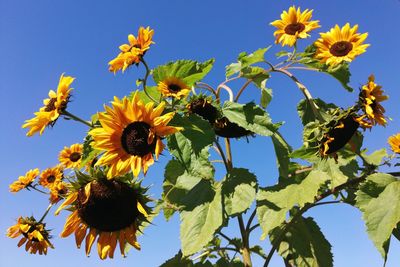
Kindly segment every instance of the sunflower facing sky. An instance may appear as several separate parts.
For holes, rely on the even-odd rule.
[[[174,77],[168,77],[158,83],[158,89],[164,97],[173,97],[179,99],[183,97],[185,97],[190,93],[190,89],[188,85],[182,80],[178,78]]]
[[[174,116],[173,112],[162,115],[165,105],[164,101],[154,108],[154,102],[150,102],[145,105],[139,98],[136,92],[131,100],[126,97],[120,100],[115,96],[111,107],[105,106],[105,112],[99,113],[99,121],[102,127],[93,129],[89,133],[94,139],[91,147],[104,151],[95,166],[109,166],[107,177],[111,179],[115,176],[127,173],[131,170],[136,178],[139,174],[141,169],[145,175],[149,167],[154,163],[154,154],[157,160],[164,147],[161,138],[174,133],[181,129],[167,125]]]
[[[14,181],[9,187],[10,192],[12,192],[14,193],[19,191],[27,187],[32,184],[35,179],[39,174],[39,170],[37,167],[36,169],[32,169],[28,171],[25,175],[26,176],[20,176],[17,181]]]
[[[388,142],[391,147],[392,151],[395,153],[400,154],[400,133],[393,135],[388,138]]]
[[[308,33],[313,30],[320,27],[317,20],[315,21],[311,21],[312,14],[313,10],[306,9],[302,13],[299,7],[296,11],[295,6],[291,6],[288,11],[284,11],[281,15],[281,19],[273,21],[271,25],[276,27],[278,29],[273,33],[276,38],[275,43],[281,43],[283,47],[286,45],[290,46],[294,46],[298,38],[299,39],[304,39],[310,36]]]
[[[66,76],[65,77],[63,73],[60,78],[59,83],[57,88],[57,92],[50,90],[49,93],[49,97],[43,101],[44,106],[40,108],[39,111],[34,113],[35,117],[31,119],[25,121],[25,124],[23,124],[22,128],[30,128],[26,136],[31,136],[38,132],[41,135],[47,126],[53,126],[56,121],[62,112],[66,110],[72,88],[70,88],[71,83],[74,81],[74,77]]]
[[[369,44],[362,43],[367,39],[368,33],[362,33],[364,34],[357,33],[358,25],[356,25],[351,28],[349,23],[347,23],[341,28],[337,25],[328,32],[324,33],[320,33],[320,37],[314,44],[317,48],[316,52],[315,57],[325,64],[333,66],[340,64],[344,61],[349,62],[353,61],[355,57],[365,52]]]
[[[78,168],[80,167],[83,149],[83,145],[81,144],[75,143],[77,144],[74,144],[69,147],[64,147],[64,149],[60,152],[59,157],[59,162],[66,168]]]
[[[139,64],[143,56],[150,47],[150,45],[154,43],[152,39],[154,32],[154,30],[149,27],[145,28],[140,26],[137,39],[134,35],[130,34],[129,33],[128,38],[129,44],[124,44],[119,47],[120,51],[121,51],[118,56],[109,62],[109,70],[115,73],[120,70],[123,72],[130,66],[134,64]]]
[[[49,231],[45,229],[45,224],[38,222],[32,217],[19,217],[16,224],[8,228],[7,232],[7,236],[11,238],[16,238],[22,235],[22,239],[18,242],[18,248],[25,244],[25,250],[32,254],[40,253],[40,255],[45,254],[46,256],[49,247],[54,248],[48,239],[50,238]]]
[[[145,202],[142,189],[135,184],[128,184],[117,180],[117,178],[112,180],[102,179],[92,181],[70,193],[64,202],[57,210],[56,214],[68,206],[72,212],[67,219],[60,237],[66,237],[74,233],[78,249],[85,238],[85,247],[86,255],[89,255],[93,244],[97,240],[97,249],[100,259],[113,258],[115,249],[118,242],[120,249],[121,255],[125,256],[125,247],[127,243],[139,250],[140,246],[136,238],[136,233],[140,224],[146,220],[148,208],[144,206]]]
[[[387,125],[387,121],[384,115],[385,111],[384,107],[379,103],[388,99],[388,96],[384,95],[383,94],[382,86],[376,84],[374,75],[370,75],[366,84],[362,86],[359,97],[361,106],[364,113],[362,116],[357,119],[361,125],[365,128],[370,128],[377,124],[383,126]]]
[[[61,181],[63,177],[63,171],[61,166],[54,166],[56,167],[49,168],[44,170],[40,175],[39,184],[43,186],[44,187],[50,188],[54,185],[53,184],[57,183]]]

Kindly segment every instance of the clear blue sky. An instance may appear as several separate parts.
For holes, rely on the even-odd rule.
[[[136,33],[139,26],[150,26],[155,29],[155,44],[145,56],[152,67],[176,59],[204,60],[215,56],[216,63],[212,72],[205,80],[215,86],[224,79],[224,67],[235,60],[239,52],[255,50],[273,43],[273,28],[268,23],[278,18],[281,12],[293,4],[301,7],[314,9],[314,18],[320,20],[321,31],[328,31],[334,24],[357,23],[361,32],[370,32],[367,42],[371,44],[366,53],[352,63],[351,85],[356,88],[366,81],[369,74],[374,73],[377,81],[391,97],[384,105],[393,121],[385,128],[376,128],[366,134],[366,145],[373,149],[386,146],[387,137],[399,131],[400,116],[398,106],[400,95],[399,55],[398,51],[400,2],[396,0],[384,0],[290,1],[286,0],[220,1],[176,1],[102,1],[0,0],[0,87],[2,124],[0,134],[1,153],[0,206],[0,228],[3,234],[18,216],[41,215],[47,204],[47,198],[32,192],[24,191],[14,195],[8,192],[8,184],[31,168],[45,169],[57,163],[58,152],[66,145],[81,141],[87,129],[76,123],[60,120],[54,129],[45,131],[44,135],[28,138],[21,126],[39,108],[49,89],[55,89],[61,72],[76,77],[70,111],[85,118],[98,111],[116,95],[121,97],[136,87],[134,81],[143,74],[143,69],[134,67],[123,75],[119,73],[115,76],[107,71],[107,62],[118,54],[118,45],[126,42],[128,33]],[[131,251],[125,260],[116,255],[114,260],[100,261],[94,252],[89,259],[77,248],[73,237],[62,239],[58,237],[67,215],[66,211],[57,217],[48,216],[48,227],[53,229],[55,250],[50,250],[47,257],[31,255],[16,247],[18,241],[6,238],[4,234],[0,235],[0,267],[35,266],[47,267],[55,264],[59,267],[82,266],[157,266],[176,253],[179,248],[179,220],[176,215],[167,225],[161,215],[139,240],[142,246],[142,252]],[[360,212],[354,208],[343,205],[318,208],[306,214],[314,217],[333,246],[335,267],[382,266],[381,257],[367,236]],[[281,131],[293,147],[301,146],[301,129],[295,106],[302,96],[295,86],[285,78],[276,73],[268,84],[274,91],[274,98],[268,110],[275,121],[287,121]],[[262,185],[274,184],[276,180],[274,152],[269,139],[252,139],[248,145],[245,141],[234,141],[233,153],[236,165],[248,168],[258,176]],[[315,96],[345,107],[353,103],[357,93],[346,93],[335,80],[320,74],[299,72],[298,75]],[[144,183],[153,186],[150,192],[158,198],[163,177],[163,169],[169,157],[165,156],[149,170]],[[393,239],[387,267],[400,266],[400,245]],[[269,250],[269,243],[259,241],[260,232],[255,231],[252,240]],[[243,99],[258,101],[259,93],[254,89]],[[275,255],[272,266],[282,266],[282,261]],[[237,226],[233,219],[228,232],[234,233]],[[255,266],[261,266],[261,261],[254,256]],[[272,52],[280,51],[280,47],[276,46]],[[314,32],[312,41],[318,37]]]

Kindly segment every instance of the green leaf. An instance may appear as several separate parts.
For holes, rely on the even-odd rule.
[[[340,165],[332,158],[322,159],[318,164],[316,168],[328,174],[330,177],[331,182],[330,185],[331,188],[334,188],[339,185],[345,183],[348,179],[349,177],[344,174],[340,169]]]
[[[297,184],[291,184],[283,188],[279,185],[265,188],[258,191],[257,198],[257,213],[260,224],[263,231],[263,238],[275,228],[282,224],[285,220],[288,211],[292,209],[296,205],[302,207],[307,203],[312,203],[317,195],[322,183],[323,185],[330,178],[326,173],[319,170],[312,170],[303,181]]]
[[[156,84],[165,79],[169,77],[175,77],[181,79],[190,87],[195,83],[203,79],[208,73],[211,69],[214,63],[214,59],[209,60],[202,63],[190,60],[179,60],[174,62],[170,62],[165,65],[161,65],[157,67],[153,70],[153,78]]]
[[[221,194],[221,188],[219,185],[215,191],[212,201],[203,204],[196,207],[190,211],[182,211],[180,215],[181,219],[180,232],[181,245],[183,253],[186,256],[191,255],[199,251],[211,241],[215,233],[223,224],[223,214]]]
[[[268,80],[264,80],[261,84],[261,97],[260,104],[264,109],[268,106],[271,101],[273,96],[272,89],[268,88],[266,88],[266,81]]]
[[[182,252],[180,250],[174,257],[163,263],[160,267],[193,267],[193,263],[190,259],[186,258],[183,258]]]
[[[271,136],[275,151],[279,173],[279,177],[284,178],[288,178],[289,172],[290,157],[289,156],[292,151],[291,147],[282,136],[278,131]]]
[[[261,88],[261,83],[266,80],[270,77],[269,73],[264,69],[260,67],[256,67],[250,66],[248,67],[246,67],[242,68],[241,72],[241,76],[248,79],[252,80],[252,81],[257,87]]]
[[[298,103],[297,108],[298,114],[301,120],[303,125],[305,125],[315,120],[316,119],[310,104],[308,100],[304,99],[303,99]],[[320,99],[316,98],[312,100],[314,101],[314,102],[319,108],[322,113],[326,113],[329,109],[333,109],[337,108],[337,106],[331,103],[326,103]]]
[[[167,137],[167,142],[170,153],[186,168],[184,169],[189,169],[190,167],[192,151],[190,139],[189,141],[182,133],[178,132],[176,133]]]
[[[248,130],[260,135],[267,136],[271,136],[280,126],[280,124],[273,124],[268,114],[264,110],[253,103],[242,104],[226,101],[223,106],[222,112],[228,119],[230,121]]]
[[[238,57],[238,61],[237,63],[233,63],[226,67],[226,77],[229,77],[236,73],[243,71],[241,70],[251,65],[264,61],[264,56],[266,52],[271,46],[268,47],[259,49],[254,52],[250,54],[248,54],[245,52],[241,52]]]
[[[161,93],[157,88],[157,86],[147,86],[146,89],[147,94],[143,91],[142,90],[138,92],[140,98],[143,102],[145,104],[151,102],[155,102],[150,98],[151,97],[155,100],[159,101],[161,97]],[[132,92],[131,95],[132,98],[135,92]],[[150,95],[150,97],[149,96],[147,95]]]
[[[244,264],[239,260],[228,261],[228,260],[224,258],[220,258],[215,264],[214,266],[217,267],[244,267]]]
[[[300,217],[292,224],[279,245],[277,251],[283,257],[293,266],[302,267],[318,266],[329,267],[333,266],[333,257],[330,244],[326,239],[318,226],[312,218],[306,218]],[[271,238],[273,243],[277,235],[281,234],[281,229],[277,229],[272,232]]]
[[[302,146],[302,147],[290,153],[290,157],[293,158],[298,158],[312,162],[314,162],[318,160],[319,158],[317,154],[318,154],[318,147],[308,147]]]
[[[193,152],[197,154],[205,147],[213,143],[215,139],[215,133],[209,122],[205,120],[199,116],[195,114],[191,114],[188,116],[183,116],[175,115],[173,119],[170,123],[171,126],[176,126],[185,128],[180,133],[190,141]]]
[[[376,173],[367,177],[365,182],[361,184],[360,188],[357,192],[356,205],[363,213],[363,218],[366,224],[368,235],[386,262],[387,253],[388,253],[390,238],[391,235],[396,228],[400,221],[400,181],[394,177],[390,175],[382,173]]]
[[[375,151],[369,155],[366,154],[366,150],[361,152],[361,154],[363,158],[368,164],[376,166],[379,166],[383,160],[383,158],[388,157],[387,150],[384,148],[376,151]]]
[[[240,168],[233,168],[227,175],[222,182],[222,195],[225,211],[229,216],[234,216],[239,214],[247,210],[251,205],[255,199],[256,195],[257,183],[257,179],[255,175],[251,173],[246,169]]]

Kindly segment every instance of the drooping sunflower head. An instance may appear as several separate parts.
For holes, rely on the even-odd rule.
[[[391,147],[392,151],[395,153],[400,154],[400,133],[393,135],[388,138],[388,142]]]
[[[130,66],[135,64],[139,64],[147,50],[151,47],[149,46],[154,43],[152,39],[154,32],[154,30],[149,27],[145,28],[141,26],[138,31],[138,38],[131,34],[128,35],[128,40],[129,44],[124,44],[119,47],[120,51],[119,55],[108,63],[109,65],[109,70],[115,73],[120,70],[124,71]]]
[[[353,61],[355,57],[365,52],[369,44],[363,44],[369,33],[362,33],[364,34],[357,33],[358,25],[356,25],[351,28],[349,23],[348,23],[341,28],[337,25],[328,32],[324,33],[320,33],[320,37],[314,44],[317,48],[316,52],[315,57],[325,64],[332,66],[338,65],[344,61],[349,62]]]
[[[164,97],[171,97],[175,98],[180,99],[187,96],[190,92],[190,88],[189,87],[182,79],[175,77],[168,77],[158,83],[158,89]]]
[[[115,176],[124,174],[132,170],[133,174],[137,177],[142,169],[145,175],[149,167],[154,163],[154,155],[157,160],[164,147],[161,139],[180,130],[179,127],[168,126],[168,124],[175,114],[171,112],[162,115],[165,105],[163,102],[156,107],[152,101],[145,105],[139,98],[139,94],[135,93],[131,100],[126,97],[122,99],[115,97],[111,107],[105,106],[106,111],[99,114],[99,120],[101,127],[93,129],[89,133],[93,138],[92,148],[104,151],[95,166],[108,166],[107,177],[111,179]]]
[[[359,126],[359,124],[352,113],[351,113],[337,120],[333,120],[327,125],[327,129],[323,135],[322,139],[320,142],[320,146],[319,150],[321,157],[326,157],[330,155],[335,153],[346,145],[350,140],[353,136],[357,130]]]
[[[214,126],[214,130],[216,135],[223,137],[230,138],[238,138],[246,136],[253,135],[253,132],[250,131],[230,121],[225,117],[224,117],[217,119],[213,126]]]
[[[384,93],[381,86],[375,83],[375,77],[372,75],[370,75],[366,84],[362,86],[359,96],[359,104],[363,110],[364,114],[357,119],[363,128],[370,128],[377,124],[384,126],[388,123],[384,115],[385,109],[380,103],[388,99],[388,97],[382,93]]]
[[[22,239],[19,241],[18,246],[19,247],[25,244],[25,250],[32,254],[40,253],[40,255],[45,254],[46,256],[49,247],[54,248],[50,241],[49,242],[50,237],[49,230],[45,230],[45,223],[37,222],[34,217],[19,217],[16,224],[8,228],[7,232],[7,236],[11,238],[16,238],[22,235]]]
[[[275,43],[281,43],[283,47],[284,45],[292,46],[295,44],[298,39],[304,39],[310,36],[308,33],[313,30],[319,27],[318,21],[311,21],[312,14],[313,10],[306,9],[302,13],[300,9],[295,7],[296,6],[291,6],[288,11],[284,11],[281,15],[281,19],[274,21],[270,24],[278,29],[273,33],[276,38]]]
[[[54,184],[60,182],[63,178],[63,170],[61,166],[54,166],[56,167],[49,168],[44,170],[40,175],[39,184],[50,189]]]
[[[61,237],[66,237],[74,233],[77,246],[79,249],[86,236],[85,247],[86,254],[89,255],[93,244],[97,240],[97,249],[100,259],[113,258],[115,249],[118,242],[121,254],[125,257],[125,246],[129,244],[137,249],[141,249],[139,243],[137,242],[136,233],[141,224],[146,221],[150,209],[145,205],[149,200],[144,194],[147,189],[141,188],[139,183],[124,183],[117,178],[112,180],[102,179],[93,180],[70,193],[70,194],[56,212],[56,214],[62,209],[68,206],[72,212],[67,219]]]
[[[27,187],[33,183],[33,182],[39,174],[39,170],[37,167],[36,169],[32,169],[27,172],[24,176],[20,176],[17,181],[14,181],[9,187],[10,192],[12,192],[14,193],[19,191]]]
[[[195,97],[190,100],[187,106],[188,111],[189,113],[193,113],[198,115],[209,122],[210,124],[214,124],[218,117],[219,117],[219,113],[217,108],[212,104],[212,101],[204,96],[198,96],[200,97]]]
[[[23,124],[22,128],[30,128],[26,136],[31,136],[37,132],[41,135],[47,126],[53,126],[60,115],[66,110],[72,88],[69,88],[74,80],[74,78],[70,76],[66,76],[65,77],[63,73],[60,78],[59,83],[57,88],[57,92],[50,90],[49,93],[49,97],[43,101],[44,106],[39,109],[39,112],[35,112],[35,117],[31,119],[25,121],[25,124]]]
[[[74,144],[69,147],[64,147],[64,149],[60,152],[59,156],[59,160],[62,165],[66,168],[78,168],[80,167],[83,149],[83,145],[81,144],[75,143],[77,144]]]

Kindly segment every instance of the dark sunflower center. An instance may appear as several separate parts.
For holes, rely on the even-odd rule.
[[[208,103],[205,99],[201,98],[195,100],[190,103],[189,108],[190,112],[194,113],[200,116],[204,119],[209,121],[210,123],[214,123],[217,118],[218,113],[217,110],[212,104]]]
[[[333,55],[338,57],[345,56],[351,51],[353,47],[352,43],[345,41],[341,41],[333,44],[330,48],[330,53]]]
[[[252,134],[252,132],[247,130],[244,128],[230,121],[225,117],[222,118],[217,120],[214,124],[214,128],[215,132],[218,136],[230,138],[238,138]]]
[[[76,162],[81,158],[81,154],[78,152],[75,152],[71,153],[71,154],[69,158],[72,162]]]
[[[301,32],[305,29],[305,25],[301,23],[293,23],[288,25],[287,25],[284,30],[286,34],[292,35],[296,35],[296,34]]]
[[[168,86],[168,90],[171,92],[177,93],[177,92],[181,91],[182,88],[180,88],[182,87],[176,84],[171,84],[169,85]]]
[[[51,98],[47,105],[46,104],[45,111],[48,112],[52,111],[56,109],[55,104],[55,103],[57,100],[57,98]]]
[[[32,227],[31,225],[27,233],[22,233],[24,237],[34,242],[39,242],[39,240],[35,237],[30,237],[29,234],[33,232],[36,228],[32,225]]]
[[[51,175],[47,177],[47,182],[52,183],[55,181],[56,177],[53,175]]]
[[[130,124],[124,129],[121,138],[121,143],[123,148],[128,154],[142,157],[149,153],[153,153],[155,149],[156,142],[156,138],[154,138],[154,141],[150,144],[147,142],[150,131],[150,126],[144,122],[138,121]]]
[[[137,196],[134,190],[125,183],[113,180],[104,180],[100,181],[95,181],[91,183],[90,195],[86,203],[82,204],[86,199],[83,187],[78,191],[77,208],[79,216],[88,226],[95,228],[101,231],[111,232],[123,229],[129,226],[137,220],[139,213],[137,206]]]
[[[328,136],[332,138],[334,138],[334,140],[328,144],[329,148],[326,152],[328,154],[333,153],[337,151],[346,145],[352,137],[358,128],[359,127],[359,123],[354,120],[352,116],[348,116],[348,117],[342,120],[341,122],[344,126],[341,128],[334,128],[328,132]]]

